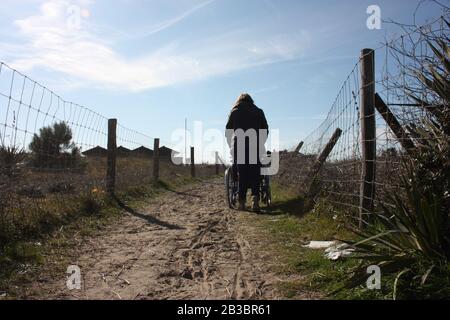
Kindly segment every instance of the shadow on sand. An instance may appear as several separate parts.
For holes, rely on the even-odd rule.
[[[152,216],[144,214],[138,212],[134,209],[130,207],[116,197],[115,198],[115,199],[120,208],[121,208],[132,215],[138,218],[142,219],[146,221],[150,224],[154,224],[171,230],[183,230],[184,228],[179,226],[168,223],[158,219]]]
[[[273,215],[273,216],[286,214],[293,215],[300,217],[304,215],[304,198],[296,198],[290,200],[274,203],[269,209],[263,208],[260,214],[265,215]]]
[[[178,195],[183,195],[183,196],[199,198],[203,198],[204,197],[194,194],[190,194],[192,193],[178,191],[172,188],[166,183],[162,181],[158,181],[158,186],[163,189],[170,192],[174,193]]]

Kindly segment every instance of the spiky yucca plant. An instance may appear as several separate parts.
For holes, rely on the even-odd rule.
[[[392,291],[394,299],[400,295],[404,297],[450,297],[450,227],[449,223],[450,203],[450,73],[450,50],[447,44],[449,39],[445,36],[439,39],[428,39],[427,42],[435,57],[426,61],[434,61],[428,68],[428,73],[421,73],[420,69],[412,70],[412,74],[422,86],[406,87],[404,94],[408,96],[426,111],[427,116],[417,123],[408,123],[407,128],[414,140],[416,148],[410,158],[404,160],[404,168],[403,185],[406,191],[406,198],[396,193],[389,202],[394,203],[392,207],[382,206],[382,214],[374,214],[374,218],[364,231],[354,230],[364,240],[349,243],[355,250],[355,257],[362,259],[363,263],[355,272],[347,287],[353,287],[364,283],[368,277],[366,271],[369,265],[380,265],[382,275],[393,279]],[[424,87],[423,91],[417,92],[417,87]],[[402,291],[397,290],[401,287]]]
[[[434,96],[434,99],[427,99],[421,98],[416,94],[410,92],[409,96],[428,112],[430,116],[424,119],[418,124],[409,124],[408,129],[414,137],[417,148],[416,152],[412,158],[415,177],[426,192],[432,192],[438,197],[442,203],[441,208],[442,221],[443,227],[447,228],[447,233],[450,233],[449,217],[450,211],[450,49],[447,44],[450,39],[444,36],[434,41],[428,40],[427,43],[432,50],[435,56],[434,62],[428,66],[429,70],[429,75],[422,74],[416,70],[414,73],[427,92],[424,96]],[[444,22],[450,27],[449,22]],[[446,251],[450,251],[449,246]]]
[[[8,177],[12,177],[18,174],[18,167],[21,162],[25,159],[25,154],[22,150],[17,147],[13,146],[0,146],[0,174],[8,176]]]
[[[398,282],[401,277],[409,276],[410,286],[417,288],[426,284],[429,276],[433,274],[450,276],[448,270],[450,241],[445,217],[442,213],[443,207],[442,198],[431,190],[425,191],[419,180],[417,180],[414,172],[415,166],[410,162],[404,183],[410,186],[406,191],[407,197],[407,202],[397,194],[393,195],[391,201],[394,205],[393,207],[383,206],[383,214],[375,214],[369,227],[362,231],[353,229],[363,240],[356,242],[348,242],[355,250],[354,258],[364,261],[347,284],[347,288],[363,284],[367,279],[367,267],[371,265],[379,265],[384,276],[394,276],[394,285],[392,289],[394,297],[396,299]]]
[[[4,246],[4,245],[8,240],[8,234],[7,230],[10,226],[5,217],[7,212],[10,208],[11,203],[13,203],[12,190],[15,181],[19,178],[21,173],[19,165],[25,158],[25,153],[17,147],[0,145],[0,255]]]

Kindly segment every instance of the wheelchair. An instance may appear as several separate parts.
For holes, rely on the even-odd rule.
[[[235,165],[231,165],[225,172],[225,183],[226,195],[227,203],[230,209],[236,209],[238,204],[238,191],[239,179],[237,171],[237,167]],[[260,198],[262,203],[269,209],[272,203],[272,197],[270,183],[270,176],[266,175],[260,175]]]

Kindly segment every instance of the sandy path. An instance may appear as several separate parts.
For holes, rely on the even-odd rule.
[[[39,298],[64,299],[271,299],[276,298],[273,287],[273,277],[268,270],[267,265],[251,246],[246,238],[247,229],[238,220],[239,213],[226,208],[222,180],[200,182],[182,192],[170,192],[156,199],[138,213],[129,208],[120,222],[108,227],[97,236],[85,241],[73,263],[80,266],[83,278],[83,289],[69,291],[66,287],[64,278],[45,284]]]

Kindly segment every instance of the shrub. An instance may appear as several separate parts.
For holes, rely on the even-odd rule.
[[[20,166],[21,162],[25,159],[25,155],[24,151],[14,146],[0,146],[0,175],[6,176],[8,178],[12,178],[17,177],[20,173]]]
[[[64,182],[59,182],[61,183],[57,183],[50,186],[48,190],[51,193],[59,194],[58,193],[62,194],[71,193],[75,192],[75,186],[72,184]]]
[[[94,189],[91,194],[85,195],[81,197],[81,210],[84,214],[91,215],[95,215],[100,213],[103,208],[107,205],[105,201],[104,197],[102,193],[96,189]]]
[[[7,221],[6,216],[14,202],[14,194],[13,189],[16,181],[20,176],[21,172],[20,167],[20,163],[25,159],[25,152],[14,146],[6,146],[2,145],[0,148],[0,249],[2,249],[8,238],[8,228],[10,227]]]
[[[35,134],[29,146],[32,153],[32,166],[39,168],[76,168],[82,166],[82,157],[79,149],[72,140],[72,131],[68,125],[64,122],[56,123],[52,126],[45,127],[40,129],[39,134]]]

